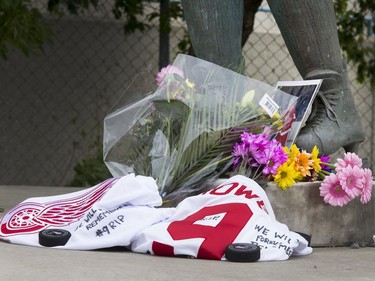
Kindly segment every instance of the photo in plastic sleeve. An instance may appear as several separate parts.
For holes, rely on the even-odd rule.
[[[288,112],[284,120],[283,128],[276,138],[281,144],[286,146],[290,148],[295,141],[298,134],[301,129],[304,125],[311,111],[312,105],[321,85],[322,81],[323,80],[319,79],[315,80],[291,81],[281,81],[277,82],[276,86],[277,90],[280,90],[291,95],[299,97],[295,105],[289,107]],[[279,103],[283,103],[280,100]]]

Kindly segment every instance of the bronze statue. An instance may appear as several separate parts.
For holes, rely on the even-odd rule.
[[[321,154],[332,154],[342,147],[348,152],[357,152],[360,143],[364,141],[364,131],[351,94],[345,61],[342,56],[337,31],[335,13],[332,0],[321,0],[317,1],[307,0],[267,0],[269,5],[293,60],[303,79],[323,79],[322,85],[315,101],[312,113],[305,126],[301,131],[296,142],[298,147],[311,151],[314,145],[318,147]],[[242,60],[241,38],[243,11],[243,0],[232,0],[228,1],[216,0],[181,0],[185,15],[193,48],[198,57],[235,70],[240,64]]]

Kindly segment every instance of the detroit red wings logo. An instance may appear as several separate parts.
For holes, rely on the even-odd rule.
[[[84,192],[77,196],[66,198],[59,200],[42,203],[34,202],[25,202],[20,204],[6,214],[1,221],[0,236],[8,236],[20,234],[35,233],[40,231],[50,226],[65,226],[77,221],[81,218],[88,209],[90,209],[93,204],[103,197],[104,193],[117,181],[116,177],[105,181],[92,188],[88,192]]]

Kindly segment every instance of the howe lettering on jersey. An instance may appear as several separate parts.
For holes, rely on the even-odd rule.
[[[173,215],[165,221],[154,225],[146,229],[136,236],[135,240],[132,244],[132,250],[136,252],[149,252],[153,254],[170,256],[183,255],[206,259],[225,259],[224,254],[226,246],[233,243],[254,243],[261,247],[261,260],[284,260],[295,254],[302,255],[311,253],[312,249],[307,246],[307,241],[298,234],[290,231],[286,225],[280,223],[276,220],[271,206],[265,192],[256,182],[241,176],[234,176],[216,188],[196,196],[190,197],[182,201],[177,207]]]
[[[264,203],[264,202],[260,196],[256,194],[254,190],[248,186],[240,183],[238,182],[229,182],[224,184],[223,184],[218,187],[206,192],[205,192],[201,194],[205,194],[207,193],[213,195],[227,195],[232,194],[238,196],[243,196],[248,199],[255,199],[259,207],[263,210],[268,213],[267,209]]]

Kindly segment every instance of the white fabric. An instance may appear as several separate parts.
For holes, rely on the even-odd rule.
[[[135,252],[162,255],[185,255],[208,259],[224,259],[224,251],[226,246],[233,243],[254,243],[261,247],[261,261],[288,259],[292,255],[304,255],[312,253],[312,249],[307,246],[307,241],[298,234],[290,231],[286,225],[277,222],[270,203],[263,189],[255,182],[243,176],[235,176],[206,193],[185,199],[175,208],[158,208],[162,203],[155,180],[149,177],[137,176],[131,174],[120,178],[109,179],[91,188],[81,191],[63,195],[27,199],[11,210],[0,220],[0,239],[15,243],[40,247],[38,233],[45,229],[63,229],[70,232],[71,236],[66,245],[55,248],[83,250],[97,249],[118,246],[126,246]]]
[[[162,205],[155,180],[149,177],[137,176],[131,174],[120,178],[109,179],[91,188],[81,191],[63,195],[47,197],[31,198],[26,200],[7,213],[1,220],[0,238],[13,243],[35,246],[40,246],[38,234],[41,230],[52,228],[64,229],[71,233],[71,237],[65,246],[59,246],[55,248],[84,250],[95,249],[117,246],[129,246],[134,236],[145,228],[170,216],[173,210],[168,208],[158,209],[153,207]]]
[[[217,188],[203,194],[185,199],[178,205],[174,214],[167,220],[149,227],[138,234],[131,246],[132,251],[143,253],[149,252],[156,255],[184,255],[207,259],[224,259],[225,246],[234,243],[253,243],[259,245],[261,249],[260,261],[285,260],[292,255],[306,255],[312,253],[312,248],[307,246],[307,241],[297,233],[290,231],[287,226],[276,221],[272,208],[264,191],[257,183],[243,176],[234,176]]]

